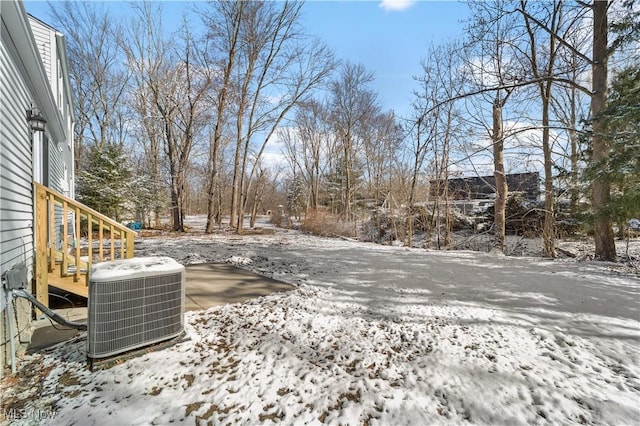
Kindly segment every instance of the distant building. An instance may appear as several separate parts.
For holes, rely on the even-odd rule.
[[[448,180],[448,192],[450,197],[455,200],[462,200],[485,199],[493,198],[495,193],[495,178],[492,174],[491,176],[486,176],[463,178],[454,178]],[[522,194],[524,198],[530,201],[538,201],[540,194],[540,175],[536,172],[531,173],[527,173],[507,174],[506,176],[509,192],[513,193],[517,192]],[[444,185],[438,185],[438,181],[431,181],[431,196],[442,195]]]

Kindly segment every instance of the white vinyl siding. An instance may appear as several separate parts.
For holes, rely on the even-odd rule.
[[[17,263],[23,262],[27,265],[29,282],[34,278],[34,196],[33,191],[34,165],[46,163],[44,172],[51,187],[59,191],[66,190],[73,196],[73,189],[68,185],[73,183],[73,117],[70,86],[66,66],[66,53],[63,36],[43,22],[28,17],[20,0],[0,0],[0,233],[0,275]],[[38,161],[33,161],[34,153],[27,111],[37,107],[46,120],[46,143],[37,149]],[[15,320],[11,319],[21,344],[28,342],[30,333],[31,309],[27,301],[20,300],[16,302]],[[10,353],[5,324],[7,301],[4,293],[0,291],[0,378]],[[65,175],[65,167],[72,172],[68,174],[68,182],[63,182]],[[57,214],[56,223],[62,224],[62,214]],[[42,140],[40,136],[34,139]]]
[[[49,178],[48,186],[58,192],[63,192],[64,164],[63,152],[60,151],[59,144],[50,140],[48,141],[49,157],[49,162],[48,166]]]
[[[67,99],[67,94],[61,59],[62,54],[60,45],[64,43],[64,37],[51,27],[35,18],[30,17],[29,21],[40,56],[57,106],[63,119],[65,139],[59,140],[50,140],[47,149],[49,155],[48,186],[59,192],[73,196],[71,176],[64,174],[65,165],[68,170],[73,168],[72,140],[71,99]]]
[[[15,263],[25,261],[30,270],[33,260],[33,211],[32,172],[30,134],[26,113],[31,104],[31,98],[21,72],[22,64],[16,59],[15,48],[3,25],[2,32],[2,43],[0,43],[0,66],[3,71],[0,75],[0,110],[3,116],[0,122],[0,165],[1,169],[0,190],[0,270],[5,271]]]
[[[57,85],[58,87],[58,63],[55,48],[55,33],[47,26],[38,20],[30,17],[29,21],[40,56],[48,79],[50,84],[56,101],[59,99]]]

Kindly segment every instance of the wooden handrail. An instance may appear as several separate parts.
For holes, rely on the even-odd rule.
[[[49,275],[56,269],[57,262],[61,263],[61,270],[66,274],[70,266],[76,267],[71,278],[80,285],[84,275],[84,286],[89,285],[86,277],[92,263],[111,260],[134,257],[134,239],[138,233],[100,213],[39,183],[34,182],[35,194],[35,278],[36,296],[39,301],[48,306],[48,284],[55,285],[55,279]],[[86,261],[81,255],[81,225],[84,218],[87,224],[87,256]],[[95,252],[93,246],[94,241],[93,234],[94,225],[98,227],[99,249]],[[74,228],[71,242],[69,238],[69,221],[73,215]],[[56,236],[56,219],[61,220],[61,235]],[[109,232],[107,245],[105,246],[105,231]],[[115,245],[116,238],[119,242],[119,248]],[[68,276],[61,279],[72,279]],[[58,250],[57,244],[62,245]]]

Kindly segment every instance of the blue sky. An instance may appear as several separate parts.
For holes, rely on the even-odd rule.
[[[463,29],[463,21],[468,15],[467,5],[456,1],[407,0],[361,1],[327,1],[318,0],[307,2],[304,7],[304,24],[312,34],[319,36],[334,50],[340,59],[362,64],[377,77],[372,88],[378,92],[380,105],[386,110],[394,109],[399,115],[408,115],[412,92],[416,87],[413,77],[420,74],[420,60],[425,57],[428,46],[461,36]],[[167,23],[173,20],[178,23],[183,13],[190,11],[187,2],[167,1],[164,5]],[[49,5],[43,1],[25,1],[26,10],[43,21],[50,22]],[[121,12],[126,9],[121,3],[109,2],[108,6]]]
[[[469,13],[466,4],[454,1],[392,1],[388,2],[372,1],[310,1],[305,6],[305,23],[311,32],[320,36],[333,48],[339,58],[362,64],[375,75],[374,89],[378,91],[380,104],[386,109],[392,109],[401,115],[408,114],[413,91],[416,87],[413,77],[421,73],[420,60],[426,56],[427,48],[432,44],[436,44],[462,35],[463,21]],[[388,3],[405,6],[404,8],[392,9],[385,7]]]

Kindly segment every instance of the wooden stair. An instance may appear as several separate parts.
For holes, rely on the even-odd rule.
[[[53,269],[49,269],[49,285],[73,294],[79,295],[84,297],[88,297],[88,277],[89,265],[87,261],[81,259],[79,265],[76,265],[74,256],[66,255],[61,251],[55,250],[55,261]],[[79,267],[79,277],[76,277],[76,272]]]
[[[128,228],[84,205],[34,181],[36,205],[35,248],[35,297],[42,303],[49,307],[49,285],[73,294],[88,297],[88,273],[93,263],[134,257],[134,239],[137,234]]]

